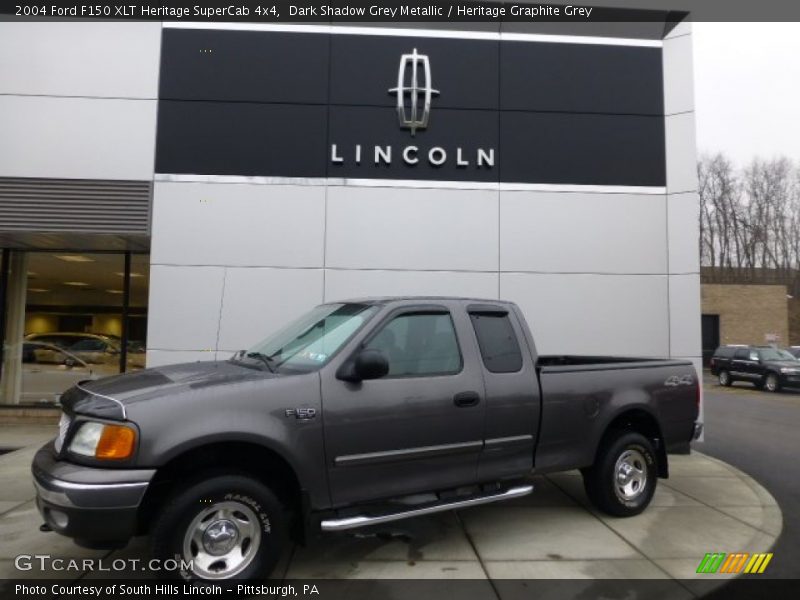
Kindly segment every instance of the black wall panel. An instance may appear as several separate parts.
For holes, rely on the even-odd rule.
[[[156,162],[156,172],[176,174],[211,174],[257,176],[320,177],[325,175],[326,147],[326,107],[310,105],[165,101],[159,101]]]
[[[665,154],[663,117],[605,115],[540,113],[505,111],[501,114],[500,144],[503,149],[500,178],[506,182],[530,182],[556,184],[600,185],[665,186]]]
[[[503,42],[501,49],[500,71],[501,75],[501,109],[536,111],[577,112],[623,114],[663,115],[663,89],[662,56],[660,48],[602,45],[523,42]]]
[[[164,29],[155,169],[160,173],[263,176],[375,178],[633,186],[665,186],[665,161],[661,48],[600,45],[310,33]],[[400,127],[395,109],[396,99],[388,90],[396,85],[400,56],[415,49],[430,58],[433,87],[441,92],[433,98],[429,124],[414,135]],[[425,156],[430,147],[442,147],[449,157],[441,166],[431,165]],[[374,164],[375,146],[392,146],[392,165]],[[494,150],[495,167],[476,166],[477,149]],[[419,163],[410,166],[402,160],[403,147],[418,146]],[[335,144],[343,162],[331,161],[331,144]],[[361,164],[355,164],[355,146],[361,144]],[[469,165],[456,164],[457,148]]]
[[[432,86],[440,92],[434,99],[435,106],[441,108],[469,108],[498,109],[499,88],[499,41],[377,36],[332,35],[331,40],[331,102],[336,104],[394,106],[397,98],[387,91],[396,86],[400,56],[411,53],[414,49],[430,58]]]
[[[160,87],[159,97],[163,99],[182,99],[326,104],[328,99],[329,36],[316,34],[274,32],[170,29],[165,31],[162,45]]]

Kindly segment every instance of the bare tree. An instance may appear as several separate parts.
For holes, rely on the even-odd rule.
[[[769,160],[755,159],[744,169],[737,170],[728,158],[720,153],[702,156],[698,164],[701,233],[700,242],[701,265],[711,267],[736,268],[741,272],[747,270],[754,274],[756,269],[771,269],[779,279],[794,279],[800,266],[800,168],[783,157]]]

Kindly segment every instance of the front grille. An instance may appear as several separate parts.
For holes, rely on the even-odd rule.
[[[62,447],[68,430],[71,422],[71,418],[67,414],[62,412],[62,414],[59,423],[59,434],[55,442],[55,452],[60,453]]]

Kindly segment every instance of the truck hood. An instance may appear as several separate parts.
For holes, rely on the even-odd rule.
[[[275,375],[267,372],[246,367],[227,361],[202,361],[147,369],[100,379],[84,381],[65,392],[61,398],[61,404],[66,412],[90,415],[113,419],[122,420],[126,418],[125,406],[133,403],[154,398],[160,398],[188,389],[196,389],[275,377]]]

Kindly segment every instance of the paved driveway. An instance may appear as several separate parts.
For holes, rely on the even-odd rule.
[[[800,390],[790,390],[776,394],[757,390],[749,383],[737,383],[728,389],[718,386],[715,379],[707,375],[705,382],[705,399],[706,429],[705,442],[696,446],[708,454],[728,462],[757,479],[775,496],[783,512],[784,529],[774,549],[775,556],[765,575],[775,578],[800,578],[800,466]]]

